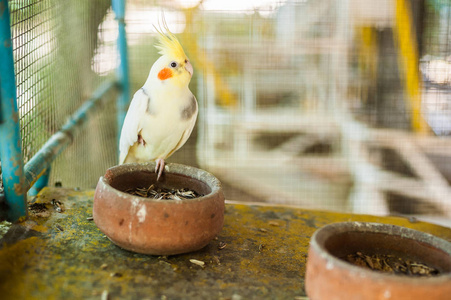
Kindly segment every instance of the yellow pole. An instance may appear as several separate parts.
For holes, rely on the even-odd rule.
[[[394,29],[394,39],[398,47],[398,58],[401,75],[405,82],[404,86],[406,91],[408,105],[411,109],[411,116],[412,128],[415,132],[422,133],[426,133],[430,132],[429,127],[424,119],[421,110],[421,90],[422,88],[421,79],[418,66],[419,56],[416,41],[416,35],[411,16],[411,8],[408,0],[396,0],[396,25]]]
[[[213,63],[209,60],[207,56],[203,50],[199,48],[196,37],[193,33],[192,27],[194,23],[193,20],[193,15],[194,11],[197,7],[185,9],[186,29],[182,35],[183,38],[186,42],[183,43],[185,46],[190,58],[197,67],[207,71],[213,76],[214,80],[216,93],[220,102],[224,106],[235,106],[237,103],[237,98],[235,94],[231,91],[228,85],[222,78],[220,74]]]

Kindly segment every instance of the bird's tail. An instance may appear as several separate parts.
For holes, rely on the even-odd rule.
[[[124,164],[126,157],[127,157],[127,153],[120,152],[119,161],[119,165]]]

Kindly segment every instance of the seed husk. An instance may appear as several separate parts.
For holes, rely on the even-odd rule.
[[[205,262],[195,259],[190,259],[189,261],[192,263],[197,265],[203,267],[205,266]]]
[[[221,241],[220,243],[219,241],[218,249],[221,250],[225,248],[226,248],[227,244],[227,243]]]

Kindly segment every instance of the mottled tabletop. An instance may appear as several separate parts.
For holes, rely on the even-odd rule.
[[[251,203],[226,202],[224,227],[221,233],[204,248],[196,252],[172,256],[152,256],[133,253],[115,246],[96,226],[92,219],[92,209],[94,190],[78,190],[59,188],[45,188],[30,206],[30,215],[27,221],[13,225],[0,241],[0,294],[2,299],[223,299],[307,299],[304,288],[304,278],[310,237],[319,228],[330,223],[346,221],[377,222],[403,226],[426,232],[451,241],[451,229],[402,217],[382,217],[308,210],[302,208]]]

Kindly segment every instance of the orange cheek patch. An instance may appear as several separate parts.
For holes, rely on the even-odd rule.
[[[158,74],[158,78],[161,80],[165,80],[172,77],[172,71],[168,68],[163,68]]]

